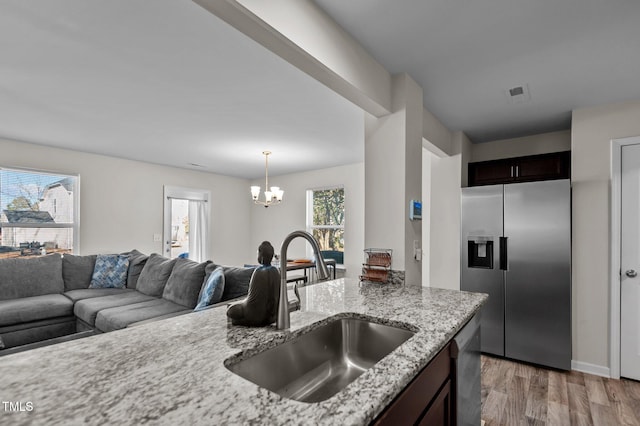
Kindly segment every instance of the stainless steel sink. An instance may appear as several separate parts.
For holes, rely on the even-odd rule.
[[[406,329],[380,324],[356,318],[340,318],[284,343],[243,360],[236,361],[232,358],[225,361],[225,366],[234,373],[262,387],[270,390],[284,397],[305,402],[316,402],[326,400],[344,388],[371,367],[416,333]]]

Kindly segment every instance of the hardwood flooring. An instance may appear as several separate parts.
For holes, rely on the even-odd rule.
[[[604,426],[627,425],[640,426],[640,382],[625,379],[615,380],[573,371],[569,372],[558,371],[483,355],[481,375],[482,379],[482,418],[485,422],[485,426],[504,425],[508,426],[529,425],[539,426],[550,425],[583,425]]]

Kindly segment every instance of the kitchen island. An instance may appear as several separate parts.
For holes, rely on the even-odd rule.
[[[340,279],[300,288],[301,310],[291,313],[291,330],[277,331],[274,326],[259,328],[232,326],[227,320],[224,308],[215,308],[139,326],[7,356],[0,358],[0,400],[21,404],[24,410],[0,410],[0,424],[140,424],[148,422],[155,424],[331,424],[358,425],[367,424],[378,416],[480,308],[488,296],[481,294],[419,287],[363,283],[349,279]],[[245,350],[268,349],[336,316],[350,315],[411,329],[415,335],[337,394],[323,402],[307,403],[287,399],[260,387],[230,372],[224,365],[225,360]]]

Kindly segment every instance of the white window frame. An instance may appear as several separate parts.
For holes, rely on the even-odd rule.
[[[340,229],[345,230],[345,225],[313,225],[313,193],[316,191],[339,189],[345,190],[344,185],[330,185],[332,186],[319,187],[307,189],[306,194],[306,230],[313,235],[313,229]],[[312,259],[313,253],[311,247],[307,243],[307,257]],[[346,203],[346,193],[345,195],[345,205]],[[345,248],[346,246],[346,237],[345,239]],[[346,216],[345,218],[345,224],[346,222]],[[337,265],[343,265],[342,263]],[[345,210],[346,206],[344,206]]]
[[[73,195],[73,222],[67,223],[26,223],[10,224],[6,223],[1,226],[4,228],[68,228],[72,229],[73,235],[73,248],[72,253],[76,254],[80,253],[80,175],[72,173],[50,171],[35,169],[0,166],[0,171],[10,171],[46,175],[74,178]]]

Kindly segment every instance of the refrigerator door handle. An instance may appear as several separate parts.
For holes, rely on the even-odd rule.
[[[502,270],[507,270],[508,268],[508,256],[507,243],[508,237],[499,237],[500,262],[499,268]]]

